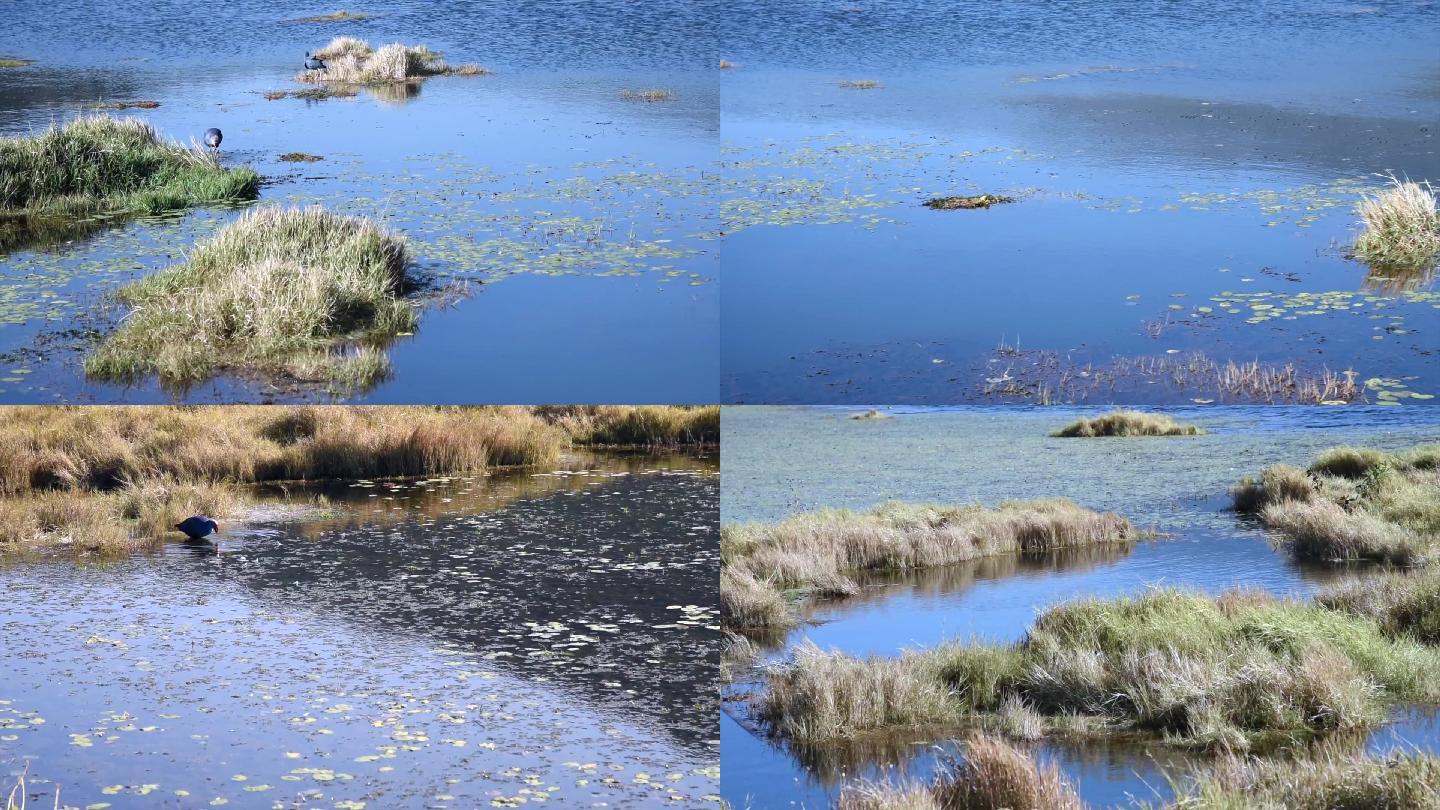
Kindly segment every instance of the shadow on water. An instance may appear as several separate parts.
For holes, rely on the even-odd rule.
[[[719,791],[715,730],[718,627],[715,606],[717,460],[712,457],[604,454],[569,457],[558,468],[483,476],[270,488],[250,525],[225,527],[218,544],[172,543],[155,552],[84,566],[61,560],[13,562],[0,570],[0,581],[14,605],[0,620],[8,651],[0,668],[0,763],[8,773],[30,760],[31,799],[45,805],[53,782],[68,802],[140,809],[161,802],[350,806],[511,806],[548,797],[554,804],[696,802]],[[311,518],[275,520],[270,503],[319,503]]]
[[[1235,408],[1219,414],[1195,407],[1168,411],[1210,432],[1200,437],[1141,439],[1054,439],[1047,435],[1086,411],[1076,409],[896,408],[886,420],[852,421],[853,408],[727,408],[723,428],[727,467],[721,495],[722,522],[769,521],[824,506],[863,509],[887,499],[945,503],[995,503],[1011,499],[1067,497],[1092,508],[1116,511],[1167,536],[1134,545],[1039,557],[995,557],[929,571],[867,577],[858,597],[809,605],[804,624],[783,637],[763,641],[761,665],[779,662],[802,640],[857,656],[888,656],[953,640],[1010,643],[1020,639],[1043,607],[1072,599],[1125,597],[1157,584],[1216,593],[1232,587],[1254,587],[1300,599],[1355,569],[1297,563],[1275,549],[1255,518],[1228,511],[1227,487],[1272,463],[1304,464],[1322,449],[1344,444],[1399,449],[1440,439],[1440,425],[1429,412],[1376,409]],[[722,794],[737,807],[828,807],[848,779],[929,778],[946,759],[961,754],[963,734],[915,731],[836,746],[806,747],[771,738],[749,709],[762,684],[754,672],[742,672],[727,690],[721,718],[722,754],[727,770]],[[1056,762],[1092,807],[1129,806],[1131,798],[1152,801],[1170,796],[1170,777],[1181,778],[1204,758],[1139,739],[1069,741],[1059,739],[1034,745],[1038,758]],[[1350,743],[1385,752],[1401,746],[1440,751],[1440,726],[1432,709],[1404,708],[1389,725]]]

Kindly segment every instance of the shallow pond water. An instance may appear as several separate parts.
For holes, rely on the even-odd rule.
[[[1150,586],[1182,587],[1214,593],[1241,585],[1302,598],[1334,578],[1357,572],[1296,563],[1269,545],[1263,526],[1228,510],[1228,486],[1276,462],[1304,464],[1324,448],[1345,444],[1397,449],[1440,440],[1440,421],[1428,410],[1389,408],[1175,408],[1166,412],[1210,431],[1199,437],[1116,439],[1056,439],[1047,434],[1088,411],[1071,408],[895,408],[890,419],[856,420],[844,409],[755,407],[726,408],[721,425],[726,457],[721,499],[722,522],[769,521],[820,507],[868,508],[883,500],[993,504],[1010,499],[1067,497],[1093,509],[1115,511],[1164,536],[1133,546],[1079,550],[1064,554],[990,558],[930,571],[869,578],[857,599],[816,603],[804,612],[808,622],[766,648],[765,660],[779,660],[803,640],[858,655],[890,656],[954,639],[1010,642],[1019,639],[1043,607],[1072,598],[1133,595]],[[723,795],[738,807],[829,806],[846,778],[926,775],[959,748],[953,741],[916,739],[917,734],[853,751],[803,751],[766,738],[764,729],[750,718],[743,697],[759,685],[742,677],[732,688],[722,716]],[[1044,744],[1036,749],[1078,782],[1082,797],[1098,808],[1170,795],[1166,774],[1181,774],[1192,761],[1160,746],[1117,743],[1079,746]],[[1378,751],[1405,743],[1440,750],[1440,724],[1432,712],[1406,709],[1367,742]]]
[[[568,458],[559,469],[470,478],[366,482],[268,492],[305,501],[323,493],[333,510],[317,517],[225,526],[219,546],[178,544],[108,562],[13,561],[0,569],[8,606],[0,621],[0,768],[10,777],[28,765],[32,806],[49,806],[56,785],[66,806],[406,807],[553,806],[703,806],[717,801],[719,772],[716,732],[716,507],[718,468],[715,458],[602,455]]]
[[[1387,172],[1419,181],[1440,178],[1435,139],[1440,59],[1429,45],[1440,29],[1433,3],[1172,4],[1114,9],[1110,4],[826,3],[798,0],[727,15],[722,54],[739,65],[722,76],[722,216],[726,230],[722,398],[727,402],[857,403],[1282,401],[1285,393],[1225,391],[1212,373],[1136,368],[1198,355],[1211,362],[1246,361],[1404,381],[1413,392],[1435,395],[1440,306],[1431,273],[1384,279],[1344,256],[1355,235],[1354,203]],[[932,211],[920,204],[933,196],[1008,194],[1017,201],[983,210]],[[879,82],[873,90],[841,86],[856,79]]]
[[[25,134],[85,112],[101,101],[155,100],[159,108],[126,110],[153,123],[165,135],[187,142],[214,125],[224,130],[223,163],[252,165],[266,178],[259,202],[310,205],[373,217],[409,237],[418,275],[430,291],[419,331],[391,347],[394,377],[370,391],[342,392],[348,398],[379,402],[715,402],[718,366],[717,220],[708,188],[714,169],[719,104],[714,37],[685,2],[619,8],[597,3],[458,3],[439,11],[424,3],[389,4],[361,22],[304,24],[273,5],[247,0],[206,15],[169,0],[149,0],[127,10],[125,21],[85,3],[9,3],[0,52],[36,59],[29,67],[0,70],[0,137]],[[87,348],[123,314],[105,298],[119,285],[174,263],[238,212],[210,209],[104,229],[56,246],[19,249],[0,259],[0,402],[288,400],[331,396],[265,380],[225,377],[182,391],[165,391],[152,381],[126,386],[86,381],[80,363]],[[264,92],[303,89],[294,79],[304,55],[340,33],[383,42],[425,43],[453,63],[478,62],[494,75],[433,77],[402,92],[362,90],[353,98],[266,100]],[[659,87],[674,95],[656,104],[626,99],[625,91]],[[324,158],[316,163],[283,162],[279,155],[299,151]]]

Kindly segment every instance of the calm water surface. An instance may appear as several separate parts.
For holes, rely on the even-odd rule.
[[[1354,202],[1387,171],[1416,180],[1439,179],[1440,58],[1430,44],[1440,32],[1440,8],[1431,2],[1216,4],[984,3],[824,2],[754,3],[726,17],[722,54],[738,64],[721,81],[726,243],[722,394],[727,402],[800,403],[1050,401],[1188,404],[1193,399],[1240,401],[1194,375],[1178,385],[1169,369],[1145,373],[1132,367],[1136,358],[1251,361],[1401,380],[1418,393],[1440,393],[1436,345],[1440,316],[1432,274],[1383,277],[1344,257],[1355,232]],[[977,211],[930,211],[919,204],[935,195],[1005,193],[1019,202]],[[880,82],[875,90],[841,88],[854,79]],[[1024,352],[997,354],[1001,341]]]
[[[1062,554],[991,558],[930,571],[870,578],[856,599],[818,604],[807,611],[808,622],[766,651],[768,660],[783,659],[788,649],[805,640],[856,655],[889,656],[953,639],[1010,642],[1020,639],[1040,608],[1073,598],[1123,596],[1157,584],[1215,593],[1240,585],[1301,598],[1348,572],[1297,564],[1271,548],[1260,525],[1228,511],[1227,487],[1273,462],[1305,463],[1322,449],[1343,443],[1397,449],[1440,440],[1440,422],[1427,412],[1393,408],[1229,408],[1219,412],[1193,407],[1170,410],[1176,418],[1204,426],[1211,433],[1201,437],[1137,439],[1051,439],[1047,434],[1085,412],[1069,408],[897,408],[891,420],[851,421],[852,409],[727,407],[722,424],[726,456],[721,508],[723,522],[774,521],[794,513],[829,506],[863,509],[888,499],[993,505],[1007,499],[1067,497],[1093,509],[1113,510],[1169,536],[1132,548],[1091,549]],[[740,807],[828,807],[846,778],[930,775],[939,759],[958,752],[955,742],[905,739],[855,751],[815,753],[768,740],[742,701],[726,701],[722,714],[723,796]],[[1084,748],[1044,744],[1037,753],[1060,764],[1092,806],[1107,807],[1170,795],[1166,773],[1183,773],[1188,759],[1162,747],[1087,744]],[[1440,750],[1440,724],[1430,711],[1406,710],[1367,743],[1378,751],[1409,743]],[[757,688],[757,683],[740,683],[731,696]]]
[[[49,806],[56,785],[66,805],[136,808],[163,806],[442,807],[510,806],[547,800],[558,806],[699,806],[714,803],[719,779],[715,716],[718,469],[715,458],[602,456],[569,459],[562,469],[477,478],[360,482],[321,489],[340,514],[318,520],[258,523],[227,534],[219,548],[179,544],[107,563],[13,562],[0,569],[9,604],[0,622],[0,766],[8,777],[29,765],[32,806]]]
[[[27,134],[88,111],[99,101],[156,100],[160,108],[130,111],[185,143],[213,125],[224,130],[223,162],[252,165],[266,178],[260,202],[311,205],[373,217],[409,237],[421,279],[435,293],[417,334],[392,346],[393,379],[353,398],[376,402],[711,402],[716,397],[718,322],[716,215],[707,187],[714,168],[718,118],[715,36],[695,7],[682,1],[618,6],[592,2],[395,4],[369,9],[370,21],[318,24],[296,23],[301,14],[252,0],[204,9],[176,2],[141,2],[120,15],[86,3],[7,3],[0,53],[36,60],[27,68],[0,70],[0,136]],[[86,350],[124,314],[106,298],[118,285],[170,265],[239,212],[212,209],[105,230],[65,244],[0,254],[0,378],[0,401],[286,401],[328,396],[264,380],[221,379],[181,391],[88,382],[80,365]],[[490,77],[435,77],[407,92],[364,92],[352,99],[266,101],[262,92],[302,88],[293,78],[305,53],[342,34],[384,42],[426,43],[453,63],[478,62],[495,71]],[[663,104],[629,101],[624,90],[670,89],[674,96]],[[286,163],[278,156],[295,150],[320,155],[321,163]]]

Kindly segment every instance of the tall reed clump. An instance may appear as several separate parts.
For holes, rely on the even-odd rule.
[[[978,726],[1003,731],[1015,724],[1001,716],[1022,709],[1052,734],[1142,734],[1172,744],[1202,748],[1237,750],[1295,744],[1345,731],[1372,728],[1387,721],[1389,708],[1399,703],[1440,701],[1440,651],[1406,638],[1387,635],[1373,620],[1313,604],[1284,601],[1259,593],[1231,592],[1219,597],[1157,589],[1137,598],[1077,601],[1050,608],[1038,618],[1023,641],[1007,646],[950,644],[894,659],[861,659],[803,648],[789,666],[773,673],[759,706],[760,717],[779,735],[803,742],[818,743],[909,728]]]
[[[1405,566],[1423,565],[1435,561],[1440,550],[1440,445],[1424,445],[1403,453],[1389,453],[1367,448],[1337,447],[1323,452],[1306,471],[1283,464],[1264,469],[1259,480],[1247,477],[1230,490],[1235,510],[1258,514],[1264,523],[1279,532],[1281,544],[1297,557],[1327,561],[1367,560]]]
[[[267,207],[250,211],[191,252],[187,261],[123,288],[117,296],[134,311],[86,360],[86,373],[101,379],[130,379],[152,373],[171,386],[195,383],[224,370],[281,374],[297,379],[363,387],[383,378],[389,368],[377,346],[417,327],[416,306],[405,297],[413,285],[406,273],[410,258],[404,241],[368,219],[336,215],[317,207],[298,209]]]
[[[1085,810],[1076,789],[1061,773],[1054,762],[1042,766],[1029,754],[998,738],[975,734],[968,739],[961,759],[944,767],[931,784],[859,783],[848,785],[843,789],[836,810]]]
[[[1440,758],[1428,753],[1397,752],[1386,756],[1371,756],[1352,748],[1328,750],[1296,760],[1230,756],[1222,759],[1212,767],[1198,771],[1192,783],[1174,800],[1164,805],[1164,810],[1239,810],[1243,808],[1282,808],[1286,810],[1440,810]]]
[[[571,405],[567,406],[539,406],[537,413],[566,431],[577,444],[591,446],[660,447],[686,445],[718,445],[720,438],[720,406],[595,406]]]
[[[1413,271],[1433,269],[1440,258],[1440,215],[1435,190],[1428,182],[1416,183],[1391,176],[1388,188],[1376,194],[1366,196],[1356,205],[1363,229],[1354,246],[1355,257],[1375,267]]]
[[[722,623],[732,629],[780,627],[795,621],[784,594],[842,597],[856,594],[859,585],[849,575],[861,571],[887,571],[942,566],[993,555],[1042,552],[1086,546],[1133,543],[1138,535],[1131,522],[1114,513],[1098,513],[1062,499],[1004,502],[996,508],[885,503],[867,512],[826,510],[794,516],[774,525],[726,525],[721,532],[722,575],[721,584]]]
[[[1168,415],[1129,410],[1117,410],[1111,413],[1091,418],[1082,418],[1051,434],[1054,437],[1122,437],[1145,436],[1194,436],[1206,434],[1204,430],[1197,426],[1180,423]]]
[[[389,84],[420,80],[432,76],[449,74],[453,72],[440,55],[422,45],[408,46],[401,43],[391,43],[374,50],[365,40],[341,35],[313,54],[327,64],[324,69],[303,71],[296,75],[296,80],[308,83],[331,83],[369,85]]]
[[[259,177],[251,168],[224,169],[208,152],[161,139],[150,125],[141,119],[98,115],[81,117],[37,135],[0,139],[0,248],[20,243],[34,235],[91,227],[96,216],[111,218],[153,214],[207,204],[252,200],[258,195]]]
[[[8,462],[0,468],[0,549],[26,544],[70,545],[79,550],[116,550],[143,545],[162,537],[182,517],[200,513],[223,519],[245,502],[241,486],[264,481],[480,473],[496,467],[553,464],[570,441],[564,433],[526,408],[516,407],[285,407],[263,406],[184,408],[134,406],[106,408],[22,407],[0,409],[0,456]]]

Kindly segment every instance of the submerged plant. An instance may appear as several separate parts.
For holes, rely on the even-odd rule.
[[[134,311],[86,360],[86,373],[100,378],[127,379],[153,373],[169,384],[188,385],[224,370],[278,373],[302,380],[367,385],[383,377],[388,367],[377,354],[335,353],[346,344],[376,345],[417,328],[416,306],[405,297],[414,285],[406,273],[410,257],[403,241],[369,220],[335,215],[317,207],[302,210],[271,207],[249,212],[197,247],[187,261],[121,289],[117,296]]]
[[[1433,269],[1440,256],[1440,217],[1435,190],[1428,182],[1418,183],[1390,176],[1391,186],[1375,195],[1367,194],[1356,207],[1364,229],[1354,245],[1355,257],[1375,267],[1414,271]]]

